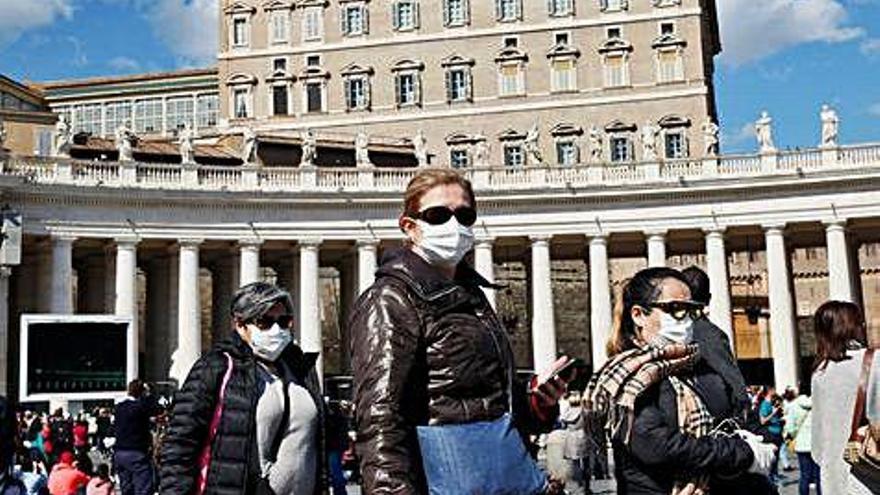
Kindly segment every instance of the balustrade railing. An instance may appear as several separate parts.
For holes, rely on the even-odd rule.
[[[74,160],[59,158],[6,156],[0,158],[0,176],[22,177],[31,182],[91,186],[250,191],[257,190],[276,192],[359,190],[393,192],[402,191],[418,170],[411,168],[357,168],[218,166],[166,164],[131,162],[124,163]],[[731,155],[705,159],[687,158],[647,163],[577,164],[568,166],[480,167],[460,170],[481,190],[506,190],[584,187],[605,184],[647,183],[685,178],[691,180],[748,177],[778,174],[786,174],[869,166],[880,167],[880,143],[838,147],[776,152],[757,155]]]

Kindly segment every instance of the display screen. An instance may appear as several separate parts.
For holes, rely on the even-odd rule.
[[[124,392],[126,388],[126,338],[128,323],[121,322],[31,322],[28,327],[28,352],[27,394],[49,394],[111,392]]]

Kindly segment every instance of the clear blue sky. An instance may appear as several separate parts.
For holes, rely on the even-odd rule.
[[[835,106],[842,120],[841,139],[844,143],[880,141],[880,0],[718,0],[724,52],[717,60],[716,87],[725,152],[754,150],[755,146],[750,124],[766,108],[775,119],[777,145],[782,148],[812,146],[818,142],[818,110],[824,101]],[[132,73],[212,64],[216,43],[217,0],[0,0],[0,72],[18,79],[45,80]]]

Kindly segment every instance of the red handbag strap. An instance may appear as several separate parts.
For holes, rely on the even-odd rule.
[[[867,386],[873,361],[874,353],[875,349],[868,349],[865,353],[862,364],[857,393],[857,396],[852,418],[851,433],[849,439],[850,442],[855,442],[859,440],[858,435],[858,430],[862,423],[862,421],[865,416],[865,412],[867,393]]]

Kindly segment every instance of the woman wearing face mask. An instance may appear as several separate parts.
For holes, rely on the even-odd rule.
[[[195,363],[180,391],[176,394],[172,415],[161,453],[161,493],[186,495],[217,494],[321,494],[321,427],[323,407],[315,366],[317,354],[304,354],[292,340],[293,306],[288,293],[268,283],[256,282],[240,288],[234,295],[231,310],[235,331]]]
[[[703,305],[692,301],[687,281],[678,271],[666,268],[650,268],[637,273],[624,287],[616,309],[615,327],[608,345],[609,361],[593,376],[585,394],[584,405],[588,431],[601,441],[610,436],[614,451],[618,494],[742,493],[744,488],[749,494],[774,493],[765,477],[775,454],[775,448],[749,432],[728,430],[726,434],[713,432],[724,417],[728,394],[713,391],[720,378],[711,367],[699,361],[697,346],[693,344],[693,322],[702,315]],[[716,485],[716,480],[729,479],[743,477],[743,484],[725,482],[725,488]],[[759,485],[743,476],[749,473],[761,474]]]
[[[375,284],[357,300],[350,322],[358,446],[365,493],[409,495],[429,493],[514,493],[525,495],[536,492],[514,483],[536,471],[518,434],[550,430],[558,413],[557,400],[565,392],[565,382],[557,377],[518,382],[508,336],[480,288],[491,285],[462,260],[473,244],[476,204],[470,183],[451,169],[427,169],[416,176],[408,186],[399,225],[407,237],[407,247],[387,256],[377,272]],[[480,435],[469,428],[475,425],[505,434],[503,440],[494,439],[462,449],[459,442],[477,442]],[[495,458],[518,466],[501,476],[494,476],[482,460]],[[449,472],[455,486],[444,485],[445,480],[435,474]],[[440,436],[445,449],[434,449]],[[567,363],[566,357],[556,362],[557,367]]]

